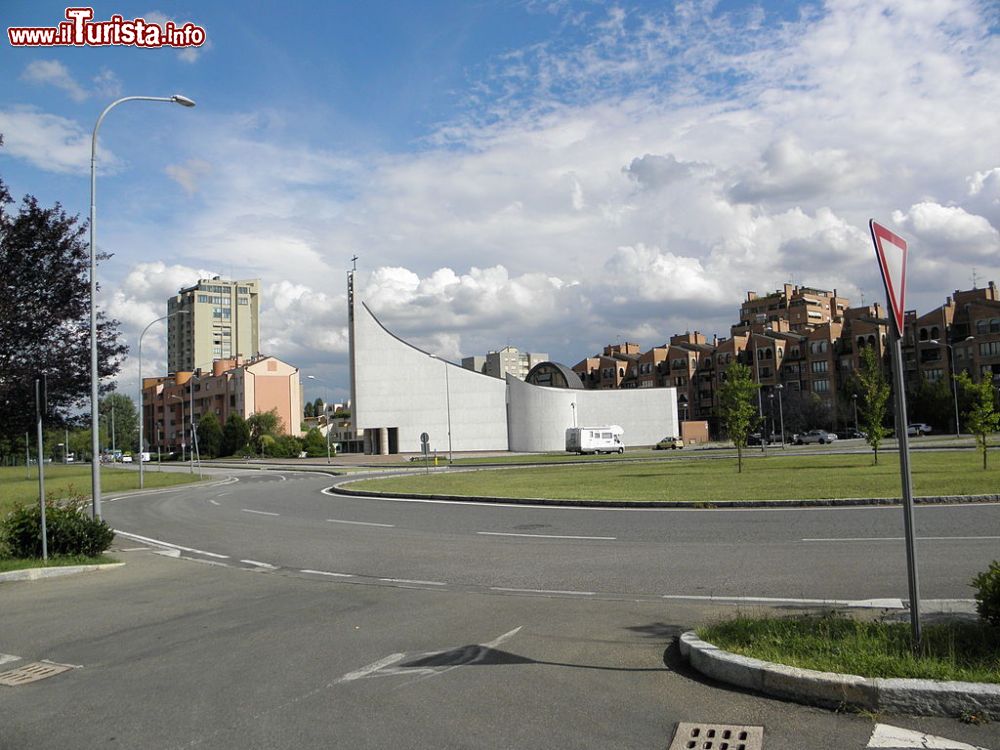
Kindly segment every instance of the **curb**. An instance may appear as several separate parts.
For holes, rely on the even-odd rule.
[[[125,562],[92,565],[83,565],[25,569],[0,573],[0,583],[13,581],[36,580],[87,572],[99,572],[124,567]]]
[[[867,678],[855,675],[824,672],[781,665],[731,653],[699,639],[693,630],[680,635],[679,645],[682,656],[699,672],[713,679],[747,689],[804,704],[834,708],[847,704],[874,712],[887,712],[926,716],[958,717],[970,711],[994,714],[1000,712],[1000,684],[892,678]]]
[[[343,486],[358,481],[369,481],[371,477],[358,477],[334,483],[328,491],[345,496],[397,499],[423,499],[449,501],[578,507],[641,508],[724,509],[733,508],[796,508],[819,507],[897,506],[902,504],[900,498],[839,498],[784,500],[688,501],[623,501],[619,502],[602,500],[535,498],[514,498],[494,496],[455,495],[382,492],[349,489]],[[924,505],[995,503],[1000,502],[1000,494],[960,495],[915,497],[914,503]]]

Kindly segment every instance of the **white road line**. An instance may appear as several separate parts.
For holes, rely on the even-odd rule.
[[[595,592],[559,590],[547,590],[524,588],[491,587],[491,590],[498,591],[521,593],[555,594],[566,595],[593,596]]]
[[[348,682],[364,678],[402,660],[407,655],[404,653],[395,653],[368,665],[358,670],[349,673],[340,678],[335,682],[339,683]]]
[[[268,563],[256,561],[248,559],[241,559],[240,562],[262,568],[273,569],[277,569],[278,566],[273,565]]]
[[[987,748],[972,745],[962,742],[899,727],[879,723],[875,726],[867,748],[891,748],[895,750],[902,750],[906,748],[921,748],[927,750],[935,749],[940,750],[987,750]]]
[[[240,511],[249,513],[270,516],[280,516],[280,513],[260,511],[244,508]]]
[[[220,559],[229,559],[228,555],[219,554],[179,545],[151,538],[114,529],[115,534],[139,541],[159,546],[203,555]]]
[[[21,657],[14,655],[4,654],[0,653],[0,665],[11,662],[21,660]]]
[[[425,585],[438,586],[446,586],[447,583],[431,581],[417,580],[393,578],[380,578],[379,581],[386,582],[401,583]]]
[[[220,506],[220,503],[215,500],[210,499],[209,502],[214,505],[216,506]]]
[[[379,527],[394,528],[395,524],[391,524],[368,522],[364,522],[347,520],[327,519],[327,522],[345,524],[369,526]]]
[[[854,537],[850,538],[804,538],[800,541],[807,542],[874,542],[897,541],[904,541],[905,537]],[[1000,536],[919,536],[915,538],[920,541],[951,541],[1000,540]]]
[[[225,492],[223,493],[218,493],[217,496],[218,497],[229,495],[232,493],[228,492]]]
[[[864,600],[822,599],[775,597],[730,596],[699,595],[662,595],[661,598],[680,601],[708,601],[724,603],[751,604],[780,604],[838,606],[863,609],[905,609],[906,607],[901,599],[895,598],[868,599]]]
[[[604,536],[585,536],[563,535],[534,534],[478,531],[477,534],[482,535],[513,537],[523,537],[534,538],[557,539],[592,540],[616,540],[616,537]]]
[[[149,547],[133,547],[131,548],[123,548],[117,551],[123,552],[144,551],[149,550]]]
[[[308,569],[304,569],[299,571],[302,573],[320,575],[335,577],[350,578],[356,577],[354,575],[334,572],[314,570]]]

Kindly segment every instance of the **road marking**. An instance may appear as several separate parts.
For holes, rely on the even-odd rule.
[[[149,550],[149,547],[133,547],[131,548],[123,548],[117,551],[123,552],[144,551]]]
[[[262,568],[273,569],[277,569],[278,566],[273,565],[268,563],[256,561],[248,559],[244,559],[239,561],[240,562]]]
[[[594,596],[595,592],[560,590],[548,590],[524,588],[494,587],[489,590],[522,593],[553,594],[587,596]]]
[[[220,506],[220,503],[215,500],[210,499],[209,502],[214,505],[216,506]]]
[[[400,661],[407,655],[404,653],[395,653],[350,673],[346,674],[337,680],[338,683],[348,682],[368,677],[384,668]]]
[[[903,750],[907,748],[921,748],[933,750],[988,750],[987,748],[976,746],[962,742],[907,729],[883,724],[876,724],[868,744],[867,748],[892,748],[896,750]]]
[[[431,581],[417,580],[393,578],[380,578],[377,580],[384,582],[402,583],[437,586],[446,586],[447,583]]]
[[[4,654],[0,653],[0,665],[11,662],[16,661],[21,659],[21,657],[14,655]]]
[[[199,554],[220,559],[229,559],[228,555],[214,553],[193,548],[183,546],[151,538],[114,529],[116,534],[138,541],[173,549]]]
[[[897,541],[904,541],[905,537],[855,537],[851,538],[804,538],[800,541],[807,542],[874,542]],[[1000,536],[919,536],[915,539],[922,541],[953,541],[1000,540]]]
[[[261,511],[243,508],[242,511],[249,513],[270,516],[280,516],[280,513]]]
[[[564,535],[532,534],[499,532],[492,532],[478,531],[477,534],[482,535],[513,537],[544,538],[549,539],[597,540],[616,540],[616,537],[604,536],[586,536]]]
[[[300,570],[301,573],[321,575],[335,577],[351,578],[355,577],[354,575],[334,572],[323,571],[307,569]]]
[[[218,497],[226,496],[232,494],[229,492],[225,492],[223,493],[218,493],[217,496]]]
[[[423,667],[392,667],[406,657],[407,653],[395,653],[355,671],[351,672],[336,680],[333,684],[343,683],[376,676],[433,676],[443,674],[457,667],[479,663],[487,656],[490,651],[498,647],[518,633],[523,628],[520,626],[484,644],[478,644],[473,647],[472,655],[457,664]],[[449,654],[458,649],[447,649],[440,651],[424,652],[416,658],[423,659]],[[470,647],[463,647],[461,651],[465,652]]]
[[[735,596],[693,595],[662,595],[661,598],[672,600],[708,601],[746,603],[819,605],[826,606],[831,605],[858,608],[893,609],[905,609],[903,600],[893,598],[858,600],[769,597]]]
[[[327,519],[327,522],[345,524],[369,526],[379,527],[394,528],[394,524],[354,521],[349,520]]]

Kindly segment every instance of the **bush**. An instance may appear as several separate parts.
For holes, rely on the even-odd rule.
[[[96,558],[109,548],[114,538],[114,531],[102,520],[94,520],[88,516],[82,504],[77,501],[60,504],[50,499],[46,503],[46,522],[47,550],[50,555],[79,555]],[[15,508],[0,524],[0,546],[7,556],[18,558],[40,558],[42,554],[40,509],[37,505],[27,506],[22,505]]]
[[[975,598],[977,611],[981,619],[994,626],[1000,627],[1000,561],[993,561],[987,570],[974,577],[971,584],[976,590]]]

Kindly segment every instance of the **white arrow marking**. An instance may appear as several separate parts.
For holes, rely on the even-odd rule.
[[[391,667],[407,656],[406,652],[393,654],[360,669],[349,673],[336,680],[334,684],[353,681],[364,678],[379,676],[417,676],[421,675],[430,676],[442,674],[459,666],[464,666],[477,663],[484,658],[490,649],[494,649],[518,633],[522,625],[489,642],[475,646],[479,652],[469,660],[457,665],[428,667]],[[446,654],[453,649],[423,653],[417,658],[427,658],[442,654]]]
[[[932,750],[989,750],[989,749],[937,736],[925,734],[920,732],[883,724],[876,724],[867,748],[891,748],[895,750],[904,750],[908,748],[918,748]]]
[[[21,657],[13,655],[5,654],[0,654],[0,665],[11,662],[19,660]]]

